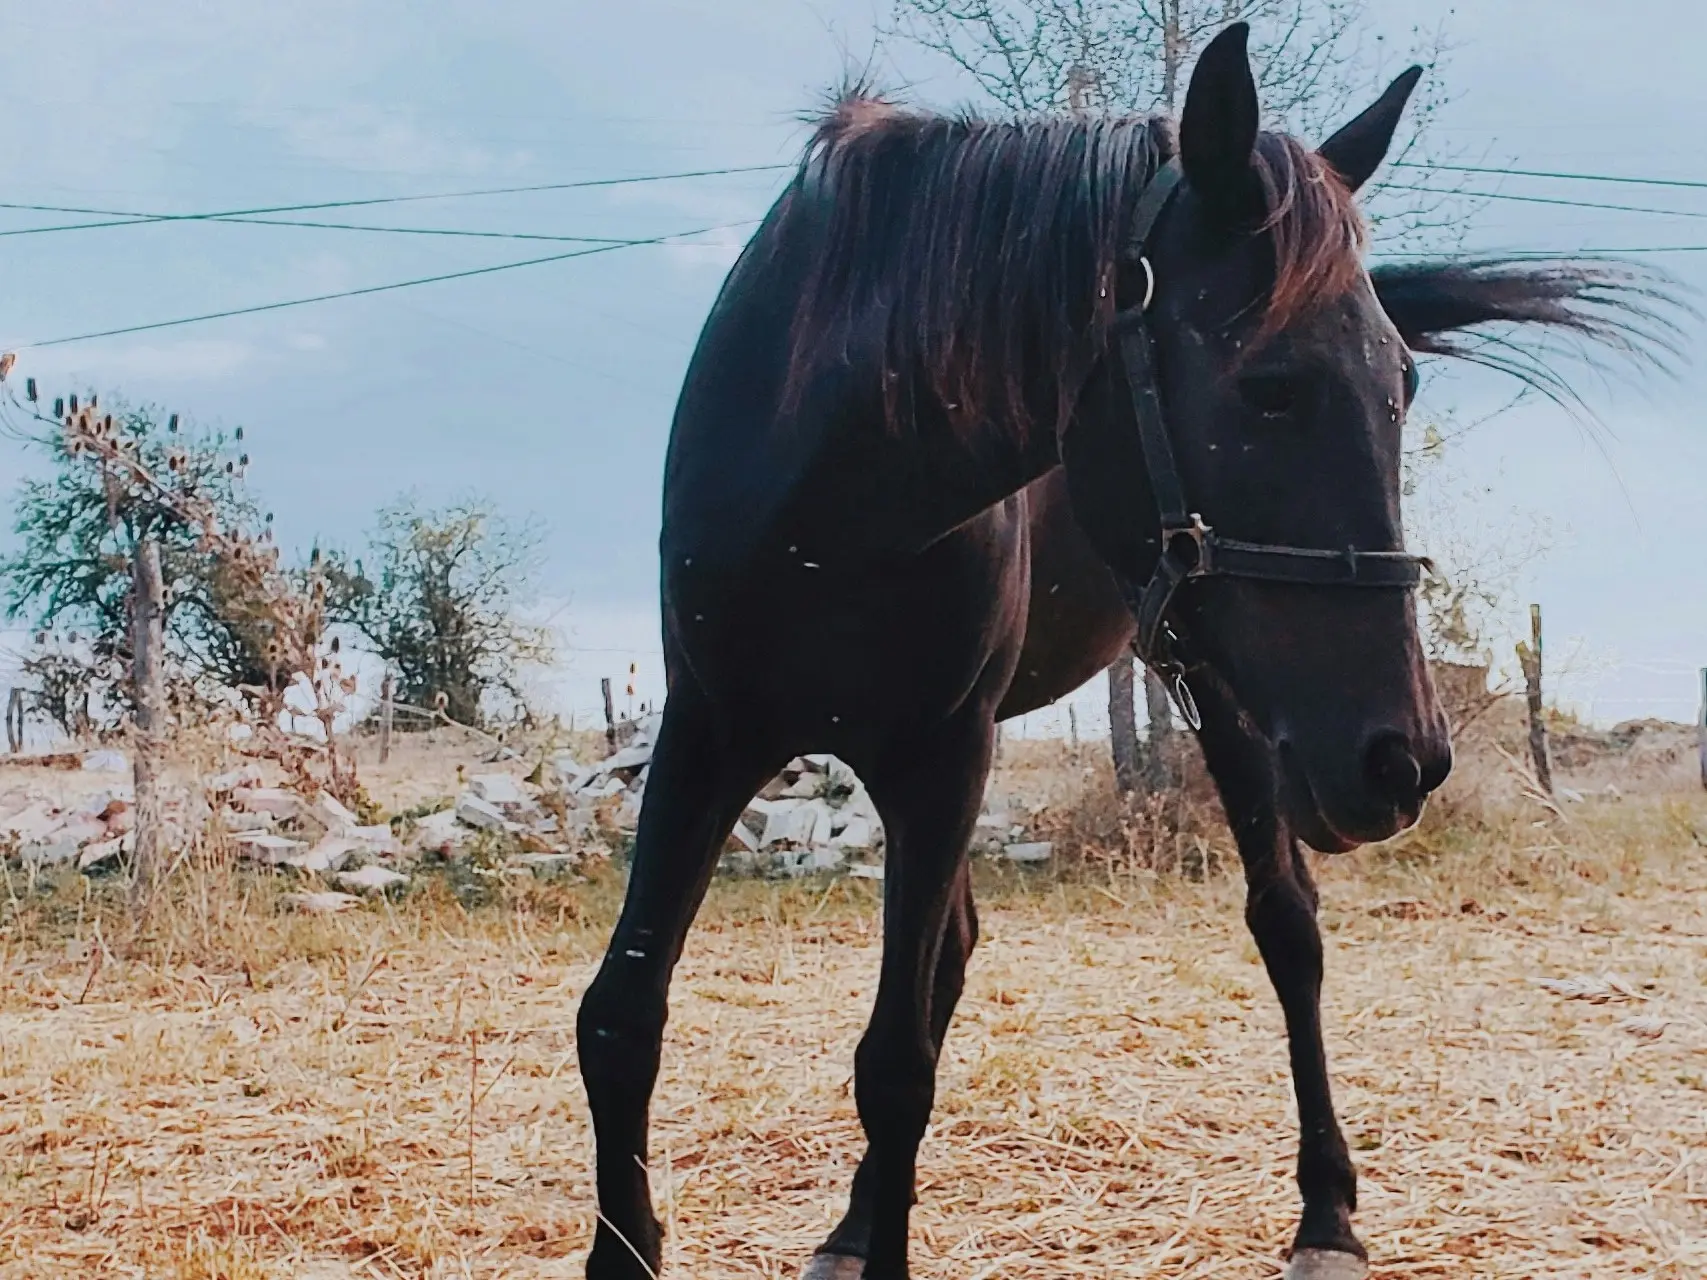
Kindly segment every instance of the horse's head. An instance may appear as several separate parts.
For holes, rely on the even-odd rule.
[[[1317,848],[1337,851],[1390,836],[1413,822],[1451,767],[1449,735],[1420,643],[1409,561],[1401,557],[1400,482],[1401,430],[1416,384],[1415,361],[1380,303],[1361,260],[1362,226],[1352,198],[1383,158],[1418,72],[1406,72],[1372,107],[1313,153],[1285,136],[1259,133],[1257,93],[1245,51],[1245,28],[1236,25],[1208,45],[1194,74],[1177,131],[1182,184],[1157,219],[1142,252],[1123,264],[1115,289],[1121,327],[1141,323],[1150,334],[1141,353],[1123,336],[1088,386],[1061,445],[1077,516],[1140,610],[1165,550],[1179,568],[1191,568],[1204,544],[1165,538],[1160,514],[1168,495],[1137,448],[1142,435],[1128,380],[1155,387],[1186,513],[1201,514],[1222,573],[1188,579],[1171,597],[1148,659],[1185,668],[1185,685],[1232,700],[1276,750],[1284,805],[1294,831]],[[1254,557],[1227,542],[1267,548]],[[1131,367],[1148,352],[1149,370]]]

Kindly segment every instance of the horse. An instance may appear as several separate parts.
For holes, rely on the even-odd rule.
[[[686,372],[665,462],[660,580],[667,691],[618,923],[577,1014],[578,1060],[595,1130],[597,1217],[588,1280],[655,1278],[662,1246],[647,1184],[648,1119],[674,967],[731,828],[757,789],[798,754],[834,752],[867,784],[886,831],[882,962],[874,1011],[856,1052],[856,1106],[867,1141],[843,1218],[806,1263],[807,1280],[905,1280],[917,1151],[933,1107],[936,1063],[979,932],[967,860],[999,724],[1071,692],[1130,646],[1169,682],[1219,793],[1248,881],[1246,918],[1283,1010],[1301,1130],[1296,1176],[1303,1204],[1287,1267],[1293,1280],[1363,1276],[1368,1254],[1352,1227],[1357,1181],[1332,1101],[1319,1008],[1324,954],[1305,846],[1339,853],[1408,828],[1451,769],[1450,738],[1419,639],[1413,589],[1425,567],[1402,548],[1400,432],[1418,381],[1416,353],[1476,356],[1458,337],[1497,320],[1554,326],[1617,342],[1626,283],[1607,267],[1489,260],[1367,269],[1356,194],[1382,162],[1421,69],[1411,69],[1317,150],[1260,127],[1245,24],[1230,25],[1200,55],[1178,120],[1067,115],[1008,121],[924,113],[851,89],[822,118],[795,174],[729,273]]]

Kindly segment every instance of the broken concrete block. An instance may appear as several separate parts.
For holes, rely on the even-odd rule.
[[[592,809],[571,809],[566,811],[566,821],[564,825],[566,834],[585,834],[594,828],[596,820],[596,815]]]
[[[976,820],[976,830],[1004,833],[1014,825],[1011,817],[1007,812],[981,813]]]
[[[252,764],[245,764],[235,769],[205,778],[202,785],[205,792],[215,795],[229,794],[241,787],[260,785],[263,779],[261,771]]]
[[[306,814],[331,835],[343,835],[360,824],[360,818],[329,793],[321,792],[306,807]]]
[[[78,870],[85,872],[131,851],[134,844],[134,838],[129,835],[87,845],[80,852],[77,859]]]
[[[41,838],[62,824],[65,819],[46,803],[38,802],[6,817],[0,819],[0,835],[9,835],[22,844]]]
[[[807,772],[801,774],[783,790],[782,796],[788,798],[813,799],[823,796],[827,789],[828,781],[825,775],[817,773]]]
[[[849,820],[839,833],[832,838],[831,845],[841,849],[868,849],[874,846],[873,825],[870,820],[863,817],[854,817]]]
[[[877,809],[863,785],[856,783],[852,792],[842,806],[843,810],[851,815],[865,817],[875,822],[880,818]]]
[[[108,834],[104,823],[88,816],[74,816],[63,820],[34,840],[22,842],[21,859],[26,866],[42,867],[59,865],[73,860],[84,846],[105,839]]]
[[[335,881],[344,888],[364,893],[381,892],[408,883],[408,876],[376,866],[366,866],[358,870],[339,873]]]
[[[75,834],[67,832],[62,828],[21,846],[21,860],[25,866],[40,869],[64,864],[71,861],[78,855],[81,843]]]
[[[360,905],[361,898],[342,892],[325,891],[314,892],[289,893],[282,895],[281,901],[298,910],[311,914],[331,914],[347,910]]]
[[[846,862],[846,851],[834,846],[816,845],[807,851],[802,863],[803,870],[809,873],[820,873],[837,870]]]
[[[512,825],[498,807],[469,791],[459,797],[454,811],[456,819],[469,826],[484,830],[509,830]]]
[[[280,864],[299,870],[308,871],[322,874],[340,869],[348,863],[361,847],[356,841],[345,837],[328,835],[305,851],[280,858]]]
[[[253,813],[267,813],[280,820],[289,820],[301,816],[305,810],[304,801],[294,793],[278,788],[243,787],[235,791],[232,796],[232,803],[235,807]]]
[[[855,863],[847,865],[846,874],[851,878],[866,879],[880,881],[885,880],[884,866],[875,864],[861,864]]]
[[[757,813],[767,818],[772,815],[789,812],[799,808],[804,801],[794,798],[766,798],[761,795],[752,800],[747,807],[747,811]]]
[[[459,821],[455,810],[444,810],[417,819],[411,839],[416,848],[432,849],[445,852],[465,842],[473,833]]]
[[[780,843],[786,843],[804,847],[820,843],[828,843],[830,836],[830,810],[820,802],[807,802],[796,808],[771,813],[767,816],[761,840],[761,848]]]
[[[531,803],[530,797],[524,792],[514,778],[506,774],[482,774],[469,778],[469,789],[475,796],[501,809],[526,806]]]
[[[133,802],[133,790],[128,787],[117,787],[97,793],[78,803],[75,810],[77,814],[107,821],[114,815],[129,808]]]
[[[760,847],[760,839],[744,821],[737,821],[732,831],[732,837],[741,847],[749,852],[757,852]]]
[[[1008,860],[1018,863],[1042,863],[1051,859],[1053,852],[1053,842],[1033,842],[1009,844],[1004,846],[1003,853]]]
[[[271,813],[253,813],[227,808],[222,816],[223,825],[228,832],[235,833],[267,831],[274,827],[276,820]]]
[[[270,865],[279,865],[287,859],[301,852],[307,847],[304,842],[290,839],[267,831],[234,833],[231,840],[242,854]]]
[[[347,838],[358,842],[372,852],[381,853],[396,853],[401,851],[401,844],[389,824],[381,823],[372,825],[352,827],[347,833]]]
[[[130,764],[123,752],[111,749],[100,749],[87,753],[82,760],[82,770],[90,772],[115,773],[129,772]]]
[[[551,758],[551,765],[557,776],[562,791],[571,792],[578,789],[594,771],[594,766],[583,763],[567,752],[560,752]]]

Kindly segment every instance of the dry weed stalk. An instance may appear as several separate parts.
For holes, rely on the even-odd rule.
[[[354,755],[340,750],[335,728],[357,686],[355,675],[343,672],[339,638],[327,636],[326,585],[317,549],[301,573],[284,569],[270,527],[259,531],[223,524],[212,502],[155,474],[143,459],[138,439],[128,434],[111,413],[100,413],[96,397],[81,405],[75,396],[55,404],[55,417],[47,417],[34,408],[34,379],[29,383],[29,416],[62,432],[66,452],[98,468],[112,516],[126,492],[139,492],[172,511],[196,532],[199,549],[214,559],[249,621],[266,635],[267,682],[238,687],[245,704],[237,716],[253,732],[245,753],[272,760],[284,768],[300,791],[310,794],[324,788],[348,804],[356,799],[358,790]],[[305,690],[311,701],[310,715],[321,728],[319,740],[296,733],[287,727],[297,713],[288,700],[295,689]],[[241,475],[249,462],[246,454],[226,462],[227,473]],[[175,472],[186,464],[183,450],[170,451],[166,465]],[[168,430],[176,432],[178,418],[173,414]]]

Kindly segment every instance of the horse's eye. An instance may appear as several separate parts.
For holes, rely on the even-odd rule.
[[[1402,368],[1404,383],[1404,392],[1405,402],[1408,406],[1413,402],[1420,389],[1420,378],[1415,359],[1407,355],[1402,360]]]
[[[1296,409],[1302,397],[1298,379],[1282,375],[1256,375],[1240,379],[1240,391],[1245,400],[1265,418],[1278,419],[1290,416]]]

